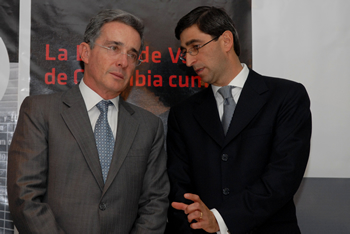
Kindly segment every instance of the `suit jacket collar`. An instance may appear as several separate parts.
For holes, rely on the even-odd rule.
[[[258,74],[252,70],[250,70],[248,77],[243,88],[238,102],[228,131],[224,142],[224,146],[226,145],[240,133],[250,122],[256,115],[259,111],[266,103],[267,95],[268,88],[262,76]]]
[[[63,119],[75,138],[88,165],[97,183],[102,191],[104,186],[103,178],[99,160],[98,153],[92,128],[91,129],[91,124],[85,104],[84,100],[80,92],[78,84],[62,95],[62,101],[65,105],[61,113]]]
[[[263,94],[268,91],[267,86],[262,78],[262,76],[250,70],[248,77],[243,88],[238,102],[236,107],[235,112],[228,131],[226,137],[225,137],[218,112],[214,95],[210,86],[200,94],[196,100],[196,108],[194,112],[194,116],[198,122],[213,140],[223,147],[236,137],[249,123],[263,106],[266,102],[266,96]]]
[[[139,122],[133,116],[135,112],[132,107],[121,98],[120,98],[119,102],[118,125],[118,129],[115,147],[112,160],[110,167],[108,176],[105,184],[104,185],[98,153],[94,136],[90,121],[83,98],[80,92],[78,84],[71,89],[63,93],[62,97],[62,101],[64,104],[61,114],[63,119],[75,138],[90,169],[95,179],[101,190],[105,193],[118,173],[122,164],[124,161],[130,149],[136,134],[139,124]]]
[[[118,127],[118,129],[116,138],[116,142],[114,151],[108,175],[105,185],[104,189],[104,193],[105,193],[117,175],[124,161],[125,160],[134,140],[138,130],[139,125],[139,121],[135,118],[133,116],[135,112],[133,108],[126,102],[121,98],[119,100]]]
[[[214,95],[211,86],[202,91],[199,95],[195,101],[194,117],[197,121],[212,139],[220,145],[222,145],[224,138],[224,133],[220,119]]]

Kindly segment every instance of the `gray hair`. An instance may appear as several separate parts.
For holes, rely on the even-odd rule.
[[[92,18],[91,18],[89,23],[86,28],[84,35],[84,42],[88,43],[92,49],[96,40],[100,35],[103,25],[110,22],[120,22],[130,26],[136,30],[139,34],[141,39],[141,47],[139,53],[143,48],[143,37],[144,25],[141,19],[127,12],[117,9],[106,9],[101,11],[96,15]]]

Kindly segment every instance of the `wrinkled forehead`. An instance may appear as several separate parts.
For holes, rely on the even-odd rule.
[[[119,22],[109,22],[104,25],[101,29],[101,31],[100,36],[96,39],[103,42],[104,43],[108,43],[120,45],[124,47],[128,50],[134,50],[138,52],[141,48],[141,38],[139,33],[132,27],[123,23]]]

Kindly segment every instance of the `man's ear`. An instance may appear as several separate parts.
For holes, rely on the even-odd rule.
[[[86,42],[82,42],[79,47],[79,52],[81,60],[86,64],[90,63],[89,62],[89,57],[91,52],[91,48],[90,48],[89,44],[85,43]]]
[[[228,30],[226,30],[222,35],[223,40],[224,44],[225,51],[229,51],[234,48],[234,40],[232,32]]]

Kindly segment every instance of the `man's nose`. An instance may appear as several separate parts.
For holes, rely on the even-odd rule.
[[[124,67],[123,68],[128,66],[128,57],[127,53],[121,53],[119,54],[118,54],[116,62],[117,63],[117,67],[118,66]]]
[[[186,57],[186,66],[190,67],[193,66],[193,65],[196,61],[196,56],[193,56],[188,54]]]

